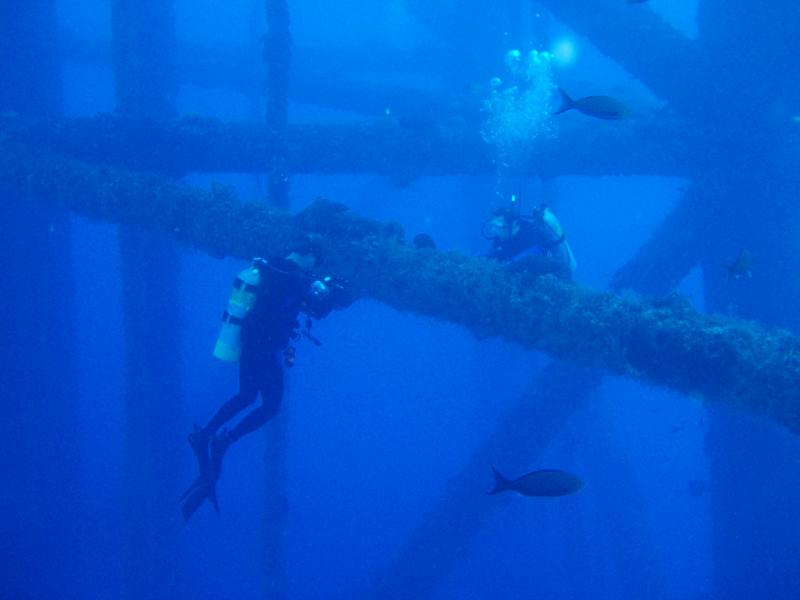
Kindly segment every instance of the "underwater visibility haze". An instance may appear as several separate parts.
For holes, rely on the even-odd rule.
[[[38,0],[5,5],[0,23],[0,246],[5,270],[2,285],[2,588],[4,598],[579,599],[727,600],[800,598],[800,282],[795,265],[800,254],[800,82],[795,75],[800,43],[800,4],[786,0],[558,0],[440,1],[144,0]]]

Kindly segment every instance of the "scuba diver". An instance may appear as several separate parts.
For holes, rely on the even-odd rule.
[[[283,393],[284,373],[282,363],[288,367],[294,365],[295,351],[291,341],[303,335],[317,345],[321,343],[310,334],[311,320],[324,318],[333,310],[349,307],[355,299],[349,289],[329,277],[317,279],[310,272],[321,263],[322,253],[317,240],[310,236],[303,236],[294,241],[286,257],[254,258],[251,266],[240,273],[235,280],[233,292],[222,318],[223,322],[213,354],[222,361],[239,362],[239,392],[222,405],[208,423],[202,428],[196,426],[187,439],[198,461],[199,476],[181,497],[183,517],[188,520],[207,498],[219,515],[216,486],[221,470],[223,456],[230,446],[242,437],[260,428],[279,412]],[[262,402],[229,430],[223,426],[256,401],[260,393]],[[304,328],[298,333],[299,325],[298,316],[302,312],[307,315]]]
[[[520,204],[513,195],[511,206],[496,210],[491,218],[483,224],[482,235],[493,243],[489,256],[502,262],[519,261],[531,266],[536,265],[537,269],[546,272],[555,272],[569,280],[576,268],[576,262],[559,221],[547,207],[543,205],[536,207],[530,216],[522,216]]]

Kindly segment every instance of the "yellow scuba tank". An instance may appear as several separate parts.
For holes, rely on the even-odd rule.
[[[215,357],[223,361],[238,362],[241,354],[241,327],[245,317],[255,304],[257,297],[258,286],[261,279],[261,273],[254,265],[240,272],[234,281],[233,288],[227,307],[222,317],[222,324],[213,353]]]

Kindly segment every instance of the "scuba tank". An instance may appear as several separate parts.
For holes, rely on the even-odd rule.
[[[545,242],[544,246],[546,250],[547,255],[556,260],[561,264],[568,268],[570,273],[573,273],[576,269],[577,264],[571,249],[565,239],[566,237],[563,229],[559,221],[548,208],[543,205],[538,210],[541,217],[541,225],[540,230]]]
[[[254,261],[253,265],[241,271],[234,280],[232,292],[226,309],[222,317],[222,325],[214,348],[213,355],[220,360],[231,362],[238,362],[241,354],[241,327],[245,317],[255,304],[261,276],[259,269],[256,267],[257,261]]]

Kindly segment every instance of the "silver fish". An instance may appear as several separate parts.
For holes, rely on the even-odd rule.
[[[521,476],[513,480],[508,479],[498,472],[496,468],[492,467],[495,477],[495,487],[487,494],[495,494],[505,491],[513,491],[525,496],[534,497],[556,497],[571,494],[580,490],[584,484],[582,480],[573,474],[564,471],[549,469],[534,471]]]

